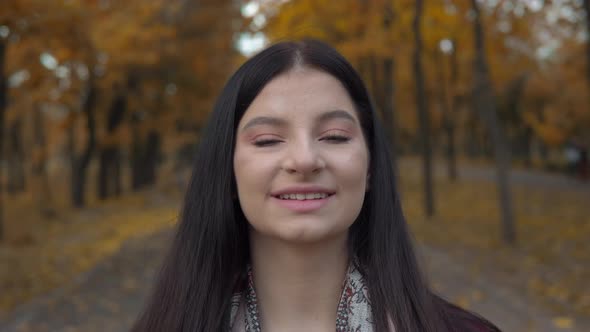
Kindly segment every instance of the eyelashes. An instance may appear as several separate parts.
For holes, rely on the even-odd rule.
[[[350,142],[351,138],[346,136],[334,134],[329,134],[322,137],[318,140],[332,144],[340,144]],[[260,139],[254,141],[253,144],[257,147],[267,147],[274,146],[284,141],[277,139]]]
[[[345,143],[349,141],[350,141],[351,138],[346,136],[334,134],[330,134],[326,136],[325,136],[320,139],[322,141],[326,141],[334,143]]]
[[[254,145],[258,147],[263,147],[272,146],[277,144],[281,142],[280,140],[276,139],[261,139],[253,142]]]

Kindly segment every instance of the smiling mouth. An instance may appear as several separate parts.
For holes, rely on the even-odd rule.
[[[295,200],[299,201],[312,200],[319,200],[327,198],[333,195],[334,194],[326,193],[299,193],[295,194],[282,194],[274,197],[283,200]]]

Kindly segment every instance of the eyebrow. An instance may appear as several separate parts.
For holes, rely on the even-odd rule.
[[[280,127],[286,126],[286,121],[280,118],[264,116],[260,116],[252,119],[245,124],[241,130],[245,130],[251,127],[259,125],[268,125]],[[319,122],[323,122],[334,119],[344,119],[356,123],[356,119],[348,112],[343,110],[333,110],[321,114],[318,118]]]
[[[335,110],[327,112],[326,112],[322,114],[318,117],[320,122],[324,122],[328,120],[337,119],[345,119],[355,123],[357,122],[355,118],[348,112],[343,110]]]
[[[268,125],[280,127],[286,125],[286,121],[283,120],[279,118],[273,117],[263,116],[259,116],[261,117],[256,117],[247,122],[243,127],[242,130],[245,130],[251,127],[259,125]]]

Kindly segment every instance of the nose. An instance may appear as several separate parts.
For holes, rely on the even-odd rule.
[[[311,140],[306,140],[304,141],[293,142],[287,150],[283,163],[283,169],[291,174],[297,173],[304,174],[309,174],[316,173],[320,170],[325,167],[325,163],[317,148]]]

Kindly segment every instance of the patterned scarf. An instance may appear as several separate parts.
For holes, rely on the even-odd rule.
[[[337,309],[336,332],[373,332],[373,327],[370,304],[368,297],[368,291],[363,278],[359,270],[352,264],[350,264],[343,286],[340,300]],[[247,276],[247,285],[243,292],[235,293],[231,301],[230,328],[230,332],[261,332],[262,328],[260,324],[260,320],[258,308],[258,302],[253,282],[252,271],[249,265]]]

